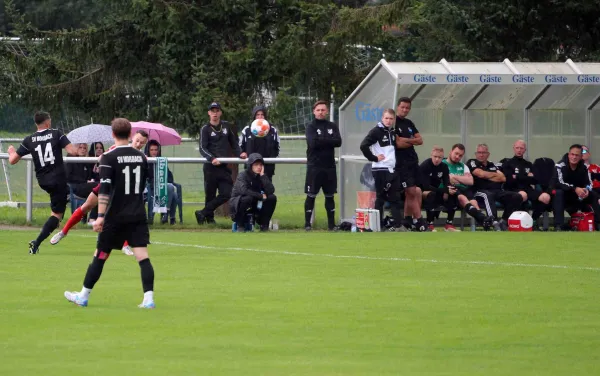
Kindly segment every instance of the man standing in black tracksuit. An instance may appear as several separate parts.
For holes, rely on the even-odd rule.
[[[230,216],[235,223],[234,232],[243,231],[248,212],[251,212],[260,227],[260,231],[268,231],[270,221],[275,210],[277,199],[274,194],[275,189],[270,179],[266,173],[263,158],[259,153],[254,153],[249,156],[247,161],[248,169],[239,173],[235,182],[229,203],[230,209]]]
[[[234,155],[241,157],[236,135],[232,132],[228,122],[221,121],[222,110],[219,103],[213,102],[209,107],[208,114],[211,120],[203,126],[200,131],[199,148],[201,155],[207,159],[209,163],[205,163],[203,167],[204,177],[205,201],[205,208],[197,211],[195,213],[198,224],[208,223],[215,224],[214,211],[220,206],[229,200],[233,186],[232,173],[226,164],[220,162],[218,158],[227,158],[232,156],[232,149]],[[219,195],[216,195],[218,189]]]
[[[315,201],[316,196],[322,188],[325,196],[325,208],[327,213],[328,227],[329,231],[336,231],[337,227],[335,224],[335,206],[334,195],[337,191],[337,176],[335,160],[335,148],[340,147],[342,143],[341,137],[338,126],[334,123],[327,120],[328,108],[328,103],[325,101],[317,101],[313,107],[314,120],[308,124],[305,131],[307,144],[307,167],[305,187],[305,192],[307,195],[305,202],[305,230],[308,231],[312,230],[311,221],[312,213],[314,209]]]
[[[400,223],[402,213],[400,189],[400,183],[397,175],[394,171],[395,163],[395,136],[393,127],[395,119],[395,110],[388,109],[383,112],[382,120],[373,128],[369,132],[359,146],[366,159],[372,162],[371,169],[374,180],[376,194],[375,209],[380,212],[381,227],[384,227],[383,209],[385,201],[390,202],[392,214],[396,223]]]
[[[600,223],[600,206],[598,203],[598,195],[591,190],[591,181],[589,172],[582,159],[582,145],[575,144],[570,147],[567,159],[562,161],[556,165],[556,169],[551,182],[551,188],[554,195],[553,202],[555,231],[561,231],[567,229],[564,225],[564,213],[565,209],[572,213],[577,210],[589,211],[590,205],[594,212],[595,222],[597,229]]]
[[[513,145],[514,156],[503,163],[501,168],[506,178],[504,185],[504,189],[508,191],[516,192],[520,194],[524,203],[530,200],[533,206],[532,218],[534,222],[534,229],[539,229],[539,218],[550,205],[551,196],[548,193],[536,190],[535,186],[538,182],[534,173],[533,164],[523,158],[526,150],[526,143],[522,140],[517,140]]]
[[[241,157],[244,158],[251,154],[256,153],[260,154],[263,158],[275,158],[279,156],[280,148],[280,139],[276,129],[271,123],[268,134],[263,137],[258,137],[252,134],[250,125],[243,128],[243,129],[239,137],[239,144],[241,151]],[[266,119],[267,115],[267,111],[265,107],[261,105],[253,108],[253,120],[260,119]],[[271,181],[275,170],[275,164],[265,164],[264,167],[266,176],[267,175]],[[245,168],[249,168],[248,163]]]

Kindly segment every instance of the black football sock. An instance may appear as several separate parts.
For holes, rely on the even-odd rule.
[[[304,206],[305,210],[305,227],[311,226],[311,219],[315,204],[315,197],[307,196],[305,202]]]
[[[482,223],[485,219],[485,215],[471,204],[467,203],[465,207],[465,209],[469,215],[476,219],[477,223]]]
[[[87,272],[85,276],[83,286],[88,289],[92,289],[100,278],[103,270],[104,265],[109,255],[109,254],[103,252],[99,252],[99,255],[95,256],[90,264],[89,264]]]
[[[334,197],[325,197],[325,208],[327,213],[328,227],[330,229],[334,227],[335,227],[335,204]]]
[[[57,217],[53,216],[50,216],[43,226],[36,240],[36,244],[39,246],[59,225],[60,221]]]
[[[149,258],[148,258],[139,262],[141,273],[141,277],[144,294],[149,291],[154,291],[154,270]]]

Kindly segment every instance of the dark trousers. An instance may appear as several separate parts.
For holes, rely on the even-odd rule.
[[[262,200],[262,208],[258,210],[257,205],[259,200],[251,196],[241,196],[235,218],[235,222],[237,223],[239,228],[243,228],[243,225],[246,221],[248,213],[252,213],[255,219],[255,222],[259,224],[261,228],[268,227],[276,207],[277,199],[276,195],[268,195],[266,200]]]
[[[476,198],[481,204],[482,202],[488,216],[498,219],[496,201],[500,202],[504,207],[502,219],[507,220],[513,212],[519,210],[522,202],[522,197],[519,193],[501,190],[480,190],[475,193]]]
[[[392,215],[397,223],[401,223],[403,206],[401,204],[400,181],[396,173],[392,173],[386,170],[376,170],[372,172],[375,182],[376,197],[375,204],[375,209],[379,211],[380,213],[381,226],[383,226],[384,217],[383,212],[383,208],[386,201],[390,203]]]
[[[202,211],[205,217],[209,219],[214,219],[214,212],[217,208],[225,203],[230,199],[233,186],[232,175],[231,170],[225,166],[214,166],[210,163],[206,163],[203,168],[204,176],[205,202],[205,207]],[[217,190],[219,194],[217,197]]]
[[[593,210],[596,224],[600,224],[600,206],[598,202],[598,195],[593,191],[591,191],[586,199],[580,200],[574,191],[565,191],[557,189],[553,197],[554,221],[555,227],[561,227],[564,223],[564,211],[566,210],[571,214],[579,210],[585,212],[589,212],[590,208]]]

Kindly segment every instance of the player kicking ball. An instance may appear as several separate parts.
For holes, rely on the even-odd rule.
[[[99,232],[96,249],[94,256],[87,270],[83,283],[83,289],[79,292],[65,291],[64,295],[67,300],[77,305],[84,307],[88,305],[88,300],[93,288],[100,278],[106,261],[109,257],[112,250],[120,248],[124,241],[128,241],[139,264],[144,295],[142,303],[138,307],[148,309],[156,308],[153,297],[154,277],[154,270],[148,255],[149,231],[143,196],[143,188],[147,179],[148,163],[146,157],[143,153],[127,144],[131,130],[131,124],[127,119],[117,118],[112,121],[111,125],[116,147],[102,155],[99,162],[100,178],[100,186],[98,198],[98,217],[93,226],[95,232]]]
[[[52,237],[50,241],[51,245],[56,245],[66,236],[71,228],[81,221],[82,218],[94,208],[98,205],[98,192],[100,187],[99,183],[92,191],[87,198],[84,204],[75,210],[64,226],[63,229]],[[148,135],[146,131],[142,130],[138,130],[132,139],[131,146],[140,151],[143,149],[148,141]],[[125,242],[122,248],[122,252],[126,255],[133,256],[133,252],[127,242]],[[109,151],[113,149],[114,145]]]

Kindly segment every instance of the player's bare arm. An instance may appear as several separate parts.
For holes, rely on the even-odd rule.
[[[17,154],[15,149],[13,145],[10,145],[7,150],[9,157],[9,163],[12,165],[18,163],[21,158],[21,156]]]

